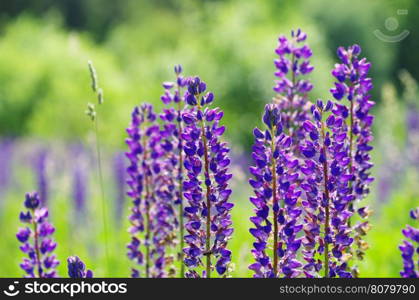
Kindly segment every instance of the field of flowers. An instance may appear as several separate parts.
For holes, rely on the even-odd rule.
[[[29,4],[20,8],[0,6],[0,91],[0,257],[0,277],[302,277],[419,277],[419,92],[417,84],[416,53],[405,53],[405,47],[414,47],[414,33],[397,43],[388,43],[375,36],[373,30],[395,7],[390,2],[375,16],[377,24],[364,19],[379,9],[379,4],[356,2],[350,10],[344,2],[334,4],[340,20],[322,13],[319,7],[327,1],[299,1],[292,3],[233,1],[190,2],[169,0],[169,4],[127,1],[123,7],[104,0],[115,13],[112,17],[97,7],[80,5],[77,18],[62,4],[50,7],[41,19],[39,13],[40,6]],[[417,10],[414,2],[404,1],[410,12],[408,21],[399,25],[413,26]],[[346,28],[340,24],[356,13],[359,22]],[[306,5],[312,8],[307,18],[298,11]],[[93,24],[83,19],[83,13],[91,13]],[[280,23],[276,14],[287,21]]]

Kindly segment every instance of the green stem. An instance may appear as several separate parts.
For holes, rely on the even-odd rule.
[[[179,201],[180,199],[179,208],[179,240],[180,238],[179,247],[179,259],[181,264],[180,269],[180,278],[184,278],[185,270],[185,266],[183,261],[184,257],[183,249],[184,247],[184,228],[183,209],[184,211],[183,202],[183,152],[182,137],[181,137],[183,129],[182,130],[181,115],[181,104],[179,100],[178,107],[178,126],[179,158],[178,180],[179,190]]]
[[[350,134],[349,147],[349,156],[350,160],[349,165],[350,170],[352,171],[353,159],[353,132],[354,114],[354,109],[353,100],[354,100],[353,98],[350,102],[350,129],[349,136]]]
[[[105,195],[104,188],[103,172],[102,168],[101,157],[100,145],[99,136],[98,119],[98,115],[95,116],[94,122],[96,142],[96,148],[98,164],[98,172],[100,189],[101,193],[102,207],[102,217],[103,225],[105,240],[105,246],[104,244],[107,267],[107,271],[111,270],[110,269],[109,255],[108,242],[108,232],[106,218],[107,218],[106,207]]]
[[[353,103],[354,99],[353,98],[350,102],[350,126],[349,131],[350,129],[349,136],[349,169],[352,174],[353,171],[353,133],[354,113],[354,107]],[[352,211],[353,211],[353,203],[350,203],[349,206],[349,210]],[[351,218],[349,218],[348,221],[348,226],[351,227]],[[350,181],[349,184],[350,189],[352,189],[352,181]]]
[[[206,188],[206,201],[207,207],[206,230],[206,268],[206,272],[207,278],[211,278],[211,247],[210,243],[211,237],[211,202],[210,198],[211,192],[211,187],[207,185]],[[209,176],[209,165],[208,148],[207,141],[205,133],[205,125],[203,119],[201,121],[201,131],[204,149],[204,167],[206,176]],[[198,109],[202,109],[200,105],[198,105]]]
[[[39,239],[37,227],[38,227],[36,222],[33,218],[32,223],[33,221],[34,239],[35,257],[35,261],[37,266],[37,270],[38,278],[42,278],[41,269],[40,253],[39,246]],[[34,217],[35,213],[35,210],[32,210],[32,214]]]
[[[295,61],[295,56],[293,52],[291,62],[292,78],[292,92],[290,96],[290,101],[293,102],[294,92],[296,80],[296,76],[295,72],[293,68]]]
[[[326,240],[327,235],[329,232],[330,215],[329,206],[329,199],[330,197],[328,187],[327,185],[328,181],[328,171],[327,154],[325,142],[325,127],[323,121],[321,125],[322,132],[324,160],[323,165],[324,188],[326,199],[326,204],[325,211],[326,215],[325,219],[324,230],[325,239],[324,266],[325,271],[324,273],[324,277],[327,278],[329,277],[329,244]]]
[[[354,171],[353,167],[353,163],[354,157],[353,152],[354,136],[353,132],[354,116],[354,100],[353,98],[350,102],[350,117],[349,138],[349,169],[351,173]],[[353,212],[354,210],[354,203],[350,201],[349,206],[349,211]],[[352,217],[348,217],[348,227],[351,228],[352,224]],[[349,183],[349,187],[352,192],[353,187],[353,183],[351,180]],[[353,256],[353,250],[350,246],[349,251],[356,260],[356,256]],[[354,277],[357,278],[359,277],[358,272],[354,272]],[[359,244],[358,247],[359,249]]]
[[[146,278],[150,278],[150,235],[151,231],[150,222],[150,205],[147,199],[146,202],[146,234],[145,238],[146,256],[146,263],[145,267],[146,271]],[[146,185],[146,189],[148,189],[147,187]]]
[[[276,166],[276,161],[273,157],[273,154],[275,150],[275,126],[272,126],[271,134],[272,138],[271,149],[272,161],[271,159],[272,169],[272,174],[273,176],[272,180],[273,202],[273,207],[278,206],[277,189]],[[274,276],[277,277],[278,273],[278,233],[279,229],[278,228],[278,211],[274,211],[273,216],[274,235],[273,250],[273,268]]]
[[[146,251],[145,256],[145,268],[146,278],[150,278],[150,234],[151,230],[150,221],[150,202],[149,202],[151,198],[150,187],[150,178],[147,174],[147,170],[144,170],[145,178],[145,194],[146,222],[145,245]],[[145,137],[143,140],[143,160],[142,164],[146,164],[148,159],[147,154],[147,140]]]

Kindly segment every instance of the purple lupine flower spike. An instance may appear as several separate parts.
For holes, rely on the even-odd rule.
[[[210,92],[206,92],[206,84],[197,77],[187,79],[188,90],[185,94],[185,100],[190,107],[181,115],[185,126],[183,133],[185,159],[184,164],[187,173],[187,177],[183,184],[185,198],[187,202],[185,209],[186,222],[185,226],[187,233],[184,238],[187,245],[184,249],[185,258],[184,263],[190,269],[185,276],[192,277],[201,277],[195,268],[200,266],[205,267],[201,276],[210,278],[214,267],[219,275],[226,276],[231,259],[231,253],[227,248],[227,243],[233,233],[230,211],[234,205],[229,200],[232,191],[227,185],[232,176],[228,171],[230,160],[227,155],[229,151],[227,144],[219,140],[226,128],[219,123],[224,113],[218,108],[213,109],[208,106],[214,99],[214,95]],[[211,261],[215,258],[215,264]]]
[[[323,267],[324,277],[351,277],[351,273],[347,271],[347,260],[351,256],[347,254],[353,241],[349,234],[351,230],[348,226],[348,220],[351,215],[349,204],[354,200],[354,196],[349,186],[349,182],[353,175],[348,172],[348,166],[349,162],[347,140],[348,129],[344,120],[348,117],[347,107],[329,102],[325,105],[320,99],[311,109],[314,118],[313,122],[307,120],[302,124],[306,137],[300,147],[300,151],[305,158],[304,163],[301,167],[301,171],[305,178],[301,187],[303,191],[303,199],[302,204],[306,212],[304,228],[305,238],[303,242],[304,249],[303,254],[307,263],[304,267],[306,277],[314,277]],[[332,112],[325,121],[325,113],[331,110]],[[321,255],[324,260],[316,259]]]
[[[374,148],[370,145],[373,139],[371,128],[374,118],[370,113],[371,108],[376,104],[371,99],[370,91],[373,87],[372,82],[368,75],[371,64],[364,58],[360,59],[361,48],[357,44],[347,48],[339,47],[337,53],[341,63],[336,65],[331,74],[338,80],[335,83],[335,87],[330,90],[335,99],[339,100],[346,99],[350,102],[349,115],[349,168],[354,176],[350,182],[350,186],[356,198],[354,202],[349,205],[351,212],[357,212],[365,220],[370,214],[368,208],[362,206],[359,202],[369,194],[369,186],[374,179],[371,175],[371,169],[373,165],[371,161],[370,152]],[[356,252],[357,257],[361,260],[368,245],[361,236],[365,235],[369,228],[368,222],[364,221],[354,225]],[[357,271],[355,267],[352,272],[357,276]]]
[[[152,200],[150,212],[150,219],[153,248],[151,249],[150,256],[153,262],[152,276],[159,278],[169,276],[173,276],[175,271],[173,265],[174,259],[166,249],[175,245],[175,232],[177,224],[176,215],[174,209],[174,189],[173,166],[172,162],[165,157],[166,153],[162,146],[162,139],[164,132],[157,130],[160,128],[156,128],[150,136],[149,143],[150,154],[152,161],[148,167],[151,174],[151,185],[153,188]],[[167,274],[166,267],[170,268]]]
[[[399,248],[402,253],[403,265],[403,269],[400,273],[401,276],[405,278],[419,278],[419,266],[417,256],[419,253],[419,228],[415,228],[411,226],[407,225],[405,229],[401,230],[406,239],[399,247]],[[418,221],[419,219],[419,206],[415,209],[411,210],[410,216],[413,220]],[[416,261],[414,258],[416,254]]]
[[[185,266],[183,263],[184,256],[183,252],[184,244],[184,210],[183,187],[183,182],[186,176],[184,168],[184,158],[182,133],[184,125],[182,117],[185,106],[184,88],[186,85],[186,81],[182,75],[182,66],[176,65],[174,69],[176,76],[176,82],[164,82],[163,85],[165,92],[161,99],[163,103],[169,106],[169,108],[165,108],[160,116],[161,120],[163,121],[162,140],[161,146],[165,153],[164,156],[166,167],[171,168],[171,172],[170,180],[174,187],[172,191],[174,204],[178,205],[177,219],[175,221],[175,226],[178,230],[179,249],[178,258],[182,263],[179,272],[181,278],[185,277]]]
[[[68,276],[71,278],[93,278],[93,272],[90,270],[86,270],[86,267],[84,263],[80,259],[78,256],[71,256],[67,258],[68,270]]]
[[[277,93],[274,100],[280,109],[281,117],[285,133],[289,134],[293,139],[295,146],[298,142],[301,137],[300,130],[301,125],[307,118],[308,110],[310,106],[307,97],[308,92],[312,90],[313,86],[310,81],[303,77],[312,72],[314,69],[309,60],[312,55],[312,51],[305,42],[307,35],[299,29],[296,31],[292,31],[290,40],[284,36],[280,36],[278,40],[278,45],[275,51],[279,57],[274,61],[276,69],[275,75],[278,79],[275,82],[274,91]]]
[[[152,113],[147,111],[148,106],[143,105],[141,109],[137,106],[132,113],[132,122],[130,126],[127,130],[129,136],[126,141],[130,151],[125,154],[129,160],[130,164],[127,169],[128,175],[127,183],[129,187],[127,195],[133,199],[133,206],[131,210],[132,213],[129,218],[131,225],[129,230],[132,236],[131,242],[127,245],[128,251],[128,257],[139,265],[144,265],[144,255],[141,246],[141,240],[137,237],[137,233],[143,233],[145,230],[145,221],[144,208],[145,204],[144,193],[144,188],[146,184],[144,171],[142,165],[141,160],[145,161],[145,157],[146,150],[143,142],[144,138],[143,126],[145,122],[154,122],[156,116]],[[132,277],[138,277],[141,275],[138,269],[133,268],[132,273]],[[147,278],[149,275],[149,265],[147,265],[146,276]]]
[[[292,145],[292,138],[283,132],[283,128],[280,111],[275,104],[267,104],[265,108],[263,121],[267,128],[266,132],[255,127],[254,131],[255,141],[252,156],[256,164],[249,169],[254,178],[248,181],[255,191],[255,196],[249,199],[255,207],[256,215],[250,218],[255,227],[249,230],[256,240],[253,244],[254,248],[252,252],[256,262],[248,267],[255,272],[254,277],[282,277],[297,277],[301,272],[302,264],[296,258],[301,245],[301,238],[296,237],[303,228],[300,216],[302,211],[296,203],[301,193],[297,186],[299,175],[297,171],[300,163],[292,155],[289,150]],[[272,254],[268,247],[268,241],[273,238]]]
[[[132,236],[131,242],[128,246],[128,257],[144,268],[144,277],[163,277],[165,273],[165,267],[168,262],[165,247],[172,243],[171,234],[174,227],[172,206],[168,204],[170,197],[166,197],[170,187],[164,179],[168,179],[166,166],[160,161],[164,152],[160,146],[162,137],[159,126],[155,124],[156,116],[150,104],[145,104],[140,107],[136,107],[133,112],[131,125],[127,130],[129,136],[126,142],[130,150],[126,154],[130,163],[127,169],[129,190],[127,194],[133,199],[132,213],[130,217],[131,226],[129,230]],[[138,268],[133,268],[132,277],[138,277],[143,275]]]
[[[48,209],[40,207],[41,203],[38,194],[36,192],[26,194],[24,204],[27,211],[19,213],[21,222],[27,224],[25,228],[20,228],[16,236],[22,246],[20,247],[21,251],[28,255],[28,258],[24,259],[20,266],[26,273],[26,277],[33,277],[44,278],[57,277],[56,268],[59,263],[53,253],[56,247],[56,243],[50,238],[56,229],[48,222]]]

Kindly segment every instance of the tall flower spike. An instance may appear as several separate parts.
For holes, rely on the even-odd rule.
[[[249,168],[253,178],[248,181],[255,191],[255,196],[249,199],[255,207],[256,215],[250,218],[255,227],[250,229],[250,233],[256,238],[252,252],[256,262],[248,267],[255,272],[254,277],[296,277],[300,275],[302,264],[296,259],[302,240],[297,236],[303,227],[300,218],[302,211],[297,202],[301,193],[297,184],[299,177],[298,171],[299,163],[289,151],[292,144],[292,138],[283,133],[280,112],[276,104],[267,104],[265,108],[263,121],[267,127],[266,132],[255,127],[254,131],[255,141],[252,156],[256,165]],[[268,247],[272,239],[272,247]]]
[[[218,108],[213,109],[208,106],[214,99],[214,95],[210,92],[205,93],[207,85],[198,77],[188,79],[188,90],[185,96],[185,100],[190,107],[181,115],[185,126],[182,137],[185,142],[184,147],[185,159],[184,164],[187,174],[187,179],[183,182],[184,196],[187,201],[185,212],[187,220],[185,226],[187,233],[184,238],[187,245],[184,249],[185,257],[184,261],[189,270],[185,276],[192,277],[201,277],[195,268],[203,266],[202,276],[210,279],[214,266],[218,274],[222,276],[227,276],[232,253],[227,249],[227,244],[233,232],[230,211],[234,205],[229,200],[232,191],[227,185],[232,176],[228,171],[230,160],[227,155],[229,151],[226,143],[219,141],[226,128],[219,123],[224,113]]]
[[[330,101],[325,105],[319,100],[316,105],[312,105],[313,122],[307,120],[302,124],[306,137],[300,147],[300,151],[305,158],[304,165],[301,166],[301,171],[305,178],[301,186],[303,190],[303,199],[302,204],[305,210],[305,223],[304,227],[305,237],[303,242],[304,250],[304,258],[307,262],[304,268],[307,277],[313,277],[323,268],[323,277],[351,277],[351,273],[347,271],[347,261],[350,256],[347,252],[354,239],[349,236],[351,229],[347,226],[348,218],[352,215],[349,211],[349,204],[353,201],[354,197],[349,186],[349,180],[353,177],[348,171],[349,158],[346,140],[348,129],[344,120],[349,115],[346,107],[338,104],[334,105]],[[332,113],[325,119],[325,114],[332,109]]]
[[[419,229],[407,225],[405,229],[401,230],[406,239],[399,247],[399,248],[402,253],[403,265],[403,269],[400,273],[402,277],[407,278],[419,278],[419,265],[417,264],[418,260],[419,250]],[[410,212],[410,217],[414,220],[419,221],[419,207],[418,207]],[[416,254],[416,260],[414,258]]]
[[[155,114],[151,110],[151,106],[144,104],[141,108],[135,107],[132,116],[132,122],[130,126],[127,130],[129,136],[126,142],[130,150],[126,154],[131,164],[127,167],[128,176],[127,183],[129,187],[127,195],[133,199],[133,206],[131,209],[132,214],[129,218],[131,225],[129,230],[132,236],[131,243],[127,246],[128,250],[128,257],[140,265],[144,265],[144,255],[141,248],[142,246],[140,238],[137,237],[137,233],[143,233],[146,229],[144,209],[145,203],[144,195],[146,182],[146,175],[143,166],[147,158],[146,145],[146,138],[143,127],[150,123],[154,122],[156,118]],[[132,273],[132,277],[140,277],[139,269],[133,268]],[[146,277],[149,277],[149,257],[148,255],[146,266]]]
[[[304,76],[312,72],[314,68],[310,63],[309,59],[312,55],[312,51],[305,42],[307,35],[299,29],[296,32],[292,30],[290,40],[284,36],[280,36],[278,40],[278,45],[274,52],[279,56],[274,62],[277,70],[274,75],[278,78],[275,83],[274,90],[277,94],[274,99],[280,109],[281,117],[284,128],[284,132],[292,137],[296,146],[301,136],[299,130],[302,124],[307,118],[307,113],[310,107],[307,95],[313,87],[309,80],[303,79]]]
[[[93,278],[93,272],[90,270],[86,270],[86,267],[84,263],[80,259],[78,256],[71,256],[67,258],[68,272],[68,276],[71,278]]]
[[[168,178],[166,174],[166,168],[162,163],[161,135],[159,126],[155,124],[156,118],[151,105],[145,104],[140,107],[136,107],[133,112],[131,125],[127,130],[129,136],[126,141],[130,151],[126,153],[130,163],[127,169],[129,190],[127,194],[133,199],[132,213],[130,217],[131,226],[129,230],[132,236],[131,242],[128,246],[128,257],[144,268],[144,277],[165,277],[165,265],[170,262],[166,256],[165,247],[172,244],[173,220],[173,211],[168,203],[171,199],[168,189],[172,189],[164,179]],[[132,270],[132,277],[138,277],[142,275],[137,267]]]
[[[176,65],[174,69],[176,76],[176,82],[164,82],[163,85],[165,92],[161,98],[162,102],[168,106],[163,112],[160,117],[163,122],[162,139],[162,144],[161,146],[165,153],[164,156],[166,166],[171,169],[169,178],[166,180],[170,180],[174,186],[172,193],[174,202],[178,207],[177,219],[175,223],[178,231],[177,238],[179,241],[179,249],[178,258],[181,263],[179,275],[182,279],[185,275],[185,266],[183,262],[184,258],[183,250],[184,246],[184,210],[183,187],[183,182],[186,176],[184,166],[184,158],[182,133],[184,125],[182,118],[182,114],[185,107],[184,88],[187,82],[182,75],[182,66]]]
[[[168,248],[175,246],[175,232],[178,224],[174,208],[175,189],[173,173],[173,162],[164,155],[168,152],[162,147],[162,138],[165,131],[163,130],[156,130],[150,137],[149,147],[150,149],[152,162],[147,169],[150,170],[152,180],[151,185],[153,190],[151,207],[150,212],[150,222],[153,245],[150,255],[154,263],[152,277],[161,277],[174,276],[175,269],[173,264],[174,260],[173,256],[169,254]]]
[[[361,48],[357,44],[347,48],[339,47],[337,53],[341,63],[335,65],[332,74],[337,80],[335,83],[335,87],[330,90],[335,99],[340,101],[345,98],[350,102],[349,117],[349,167],[354,176],[350,182],[350,186],[353,190],[356,198],[355,202],[350,205],[351,212],[357,212],[361,218],[366,219],[370,213],[367,207],[362,207],[359,201],[365,198],[369,193],[369,185],[375,179],[370,175],[370,170],[373,165],[371,161],[370,152],[373,148],[370,144],[373,138],[371,128],[374,118],[370,113],[371,108],[376,104],[371,99],[370,91],[373,87],[371,79],[367,77],[371,64],[364,58],[360,59]],[[364,251],[369,247],[363,239],[369,228],[367,220],[354,225],[356,251],[356,255],[359,259],[363,259]],[[354,267],[354,275],[357,275],[357,271]]]
[[[56,229],[48,222],[48,209],[44,207],[40,208],[40,200],[38,194],[35,192],[30,194],[26,194],[24,204],[26,211],[20,213],[20,221],[27,226],[23,228],[20,228],[16,236],[18,240],[22,245],[19,249],[29,257],[24,259],[20,266],[26,273],[26,277],[49,278],[57,276],[56,269],[59,263],[53,253],[57,244],[50,238]]]

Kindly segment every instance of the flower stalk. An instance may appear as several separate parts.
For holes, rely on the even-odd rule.
[[[371,175],[370,169],[373,167],[369,153],[373,148],[370,144],[373,138],[371,128],[374,118],[370,113],[370,110],[375,104],[371,99],[370,91],[373,86],[371,80],[368,76],[368,72],[370,68],[370,63],[364,58],[360,59],[361,49],[359,45],[354,45],[347,48],[339,47],[337,53],[341,63],[335,65],[332,74],[337,80],[335,83],[335,87],[330,90],[334,98],[339,101],[347,99],[350,105],[349,114],[349,164],[348,168],[353,177],[349,183],[349,187],[353,192],[356,198],[349,205],[350,212],[358,214],[363,219],[363,223],[352,224],[352,217],[349,218],[348,223],[353,229],[355,241],[352,251],[353,257],[362,260],[368,245],[363,238],[369,230],[369,224],[367,219],[370,214],[368,207],[363,207],[360,203],[369,193],[369,185],[374,179]],[[357,266],[353,266],[352,273],[356,278],[358,275]]]
[[[186,80],[182,76],[182,65],[177,65],[173,68],[176,75],[176,82],[164,82],[163,85],[165,92],[161,98],[163,103],[167,105],[173,105],[160,116],[164,123],[166,129],[165,144],[167,151],[166,156],[170,159],[175,162],[173,178],[174,177],[176,181],[176,188],[175,203],[178,207],[177,220],[178,218],[178,231],[179,249],[177,257],[180,263],[179,275],[180,279],[185,277],[185,266],[183,262],[184,256],[183,250],[185,246],[184,235],[185,235],[184,220],[184,195],[183,181],[185,180],[183,144],[184,143],[182,135],[183,131],[183,125],[182,114],[185,108],[185,102],[183,90],[186,84]]]
[[[327,278],[329,277],[329,244],[327,236],[329,235],[330,231],[329,225],[330,223],[330,211],[329,207],[330,203],[330,198],[328,184],[329,181],[328,168],[327,149],[325,141],[326,140],[325,127],[324,123],[325,122],[321,121],[321,128],[323,143],[323,150],[324,160],[322,164],[323,168],[323,172],[325,201],[325,211],[324,234],[325,247],[324,256],[324,277]]]
[[[105,241],[104,245],[108,272],[110,269],[108,238],[107,217],[103,175],[102,164],[99,135],[98,115],[94,104],[88,103],[86,114],[91,120],[94,124],[95,140],[95,145],[97,158],[98,172],[99,183],[102,203],[102,219],[104,234]],[[92,62],[88,60],[88,65],[89,71],[91,78],[91,86],[93,91],[97,97],[98,105],[100,105],[104,103],[103,90],[99,86],[97,74]]]
[[[227,243],[233,231],[230,212],[233,206],[228,200],[232,192],[228,187],[228,182],[233,175],[227,173],[230,160],[227,156],[229,150],[225,143],[219,141],[219,137],[224,133],[226,127],[218,125],[224,113],[217,108],[213,109],[208,107],[215,97],[211,92],[203,94],[206,90],[206,84],[197,77],[187,79],[188,90],[185,94],[185,101],[191,107],[183,112],[182,117],[185,126],[183,133],[185,159],[184,164],[188,179],[184,183],[184,196],[187,201],[185,212],[187,220],[185,226],[187,233],[184,238],[187,246],[183,251],[185,255],[184,262],[189,269],[185,276],[194,278],[202,276],[194,269],[198,267],[203,267],[202,277],[211,278],[214,266],[213,261],[215,261],[215,269],[219,275],[226,277],[231,259],[231,251],[226,249]]]
[[[29,226],[22,228],[20,228],[16,236],[21,245],[20,250],[29,257],[24,259],[20,266],[26,272],[26,277],[35,278],[49,278],[57,276],[56,267],[58,266],[59,262],[53,252],[57,245],[51,238],[52,234],[55,232],[55,228],[48,222],[48,209],[44,207],[40,208],[40,199],[37,192],[26,194],[24,204],[27,211],[20,213],[20,221]],[[32,239],[34,243],[30,243]]]
[[[279,233],[278,228],[278,211],[274,209],[273,218],[274,231],[273,252],[273,270],[274,274],[278,274],[278,237]],[[277,187],[276,166],[276,162],[273,155],[271,159],[272,171],[272,177],[273,175],[272,181],[273,203],[273,207],[279,206],[277,194]],[[275,153],[275,147],[276,147],[274,138],[272,138],[271,145],[271,153]],[[276,125],[273,123],[271,131],[271,136],[274,137],[276,130]]]

